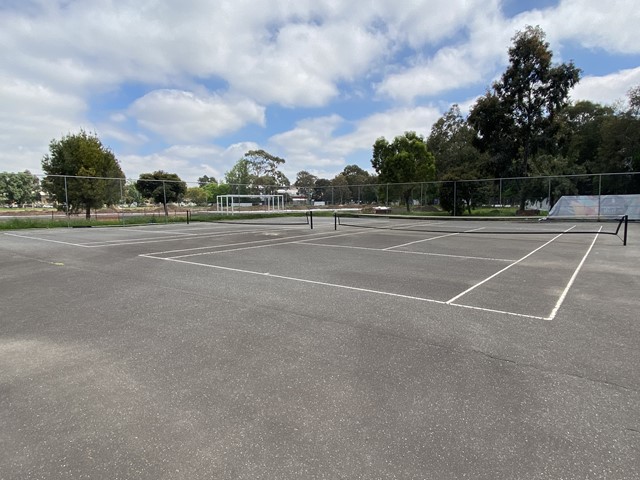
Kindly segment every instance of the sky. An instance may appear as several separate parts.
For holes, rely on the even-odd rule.
[[[136,179],[142,173],[165,170],[190,183],[205,175],[220,180],[248,150],[263,149],[286,160],[282,170],[292,183],[301,169],[329,180],[353,163],[371,172],[372,145],[381,135],[389,140],[410,130],[427,137],[433,123],[456,102],[465,113],[505,70],[514,34],[529,25],[542,27],[557,63],[572,61],[582,70],[582,79],[570,94],[573,101],[584,100],[623,107],[629,88],[640,84],[640,10],[636,0],[367,0],[0,0],[0,171],[42,173],[41,162],[52,141],[83,130],[96,134],[105,146],[113,151],[127,178]]]

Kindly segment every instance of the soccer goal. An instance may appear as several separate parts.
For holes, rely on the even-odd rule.
[[[269,195],[265,194],[251,195],[237,195],[230,194],[226,195],[217,195],[217,208],[218,212],[226,214],[232,214],[248,207],[253,207],[256,200],[259,200],[261,206],[263,207],[262,211],[273,212],[283,212],[285,209],[284,195],[279,194]]]

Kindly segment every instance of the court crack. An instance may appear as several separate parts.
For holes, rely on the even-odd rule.
[[[511,359],[503,357],[476,349],[470,349],[469,351],[491,359],[516,365],[520,367],[533,369],[540,372],[557,375],[564,376],[587,381],[594,383],[624,390],[629,392],[640,393],[638,389],[627,386],[614,382],[593,378],[589,376],[565,372],[560,372],[532,364],[525,363],[521,363]]]

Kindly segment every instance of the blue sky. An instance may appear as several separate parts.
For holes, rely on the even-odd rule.
[[[39,171],[50,140],[84,129],[98,134],[103,143],[113,150],[128,178],[160,169],[174,173],[191,183],[204,174],[220,179],[247,150],[262,148],[287,160],[283,171],[293,183],[297,172],[304,169],[320,177],[331,178],[352,163],[370,171],[371,146],[378,136],[393,137],[411,129],[427,137],[433,123],[455,102],[465,111],[500,75],[507,65],[507,52],[514,34],[528,25],[540,25],[546,33],[556,62],[572,61],[583,70],[583,78],[571,97],[609,104],[624,102],[627,90],[640,84],[640,44],[637,40],[640,10],[634,0],[519,1],[515,0],[391,0],[357,1],[183,0],[179,1],[129,0],[0,0],[0,147],[0,171]]]

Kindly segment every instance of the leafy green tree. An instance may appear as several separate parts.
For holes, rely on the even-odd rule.
[[[285,163],[284,159],[274,156],[263,150],[252,150],[245,153],[244,157],[237,161],[233,168],[225,174],[225,182],[233,186],[233,193],[238,194],[274,194],[278,186],[289,186],[290,182],[287,178],[278,168]]]
[[[127,180],[124,186],[123,192],[123,196],[122,201],[128,204],[135,204],[139,205],[143,200],[142,196],[136,187],[136,182],[132,180]]]
[[[376,179],[366,171],[357,165],[353,164],[354,165],[348,165],[343,169],[342,173],[345,177],[349,185],[351,191],[351,195],[354,200],[360,202],[369,203],[375,201],[377,197],[375,188],[370,186]]]
[[[436,178],[441,179],[446,175],[453,173],[466,172],[466,178],[479,178],[486,175],[484,171],[486,157],[474,146],[475,132],[462,116],[458,105],[454,104],[442,117],[435,122],[427,139],[427,148],[435,156],[436,172]]]
[[[631,108],[627,111],[617,111],[611,107],[583,101],[567,107],[560,118],[562,122],[558,134],[558,142],[561,154],[566,157],[566,161],[553,163],[551,174],[578,173],[624,173],[636,171],[640,168],[640,118],[634,114]],[[573,180],[578,193],[591,194],[600,191],[604,193],[634,193],[638,191],[639,176],[602,176],[602,184],[596,186],[587,178],[577,178]]]
[[[165,216],[168,216],[168,209],[167,204],[171,202],[176,202],[180,200],[187,191],[187,187],[186,183],[182,181],[178,175],[174,173],[170,173],[161,170],[151,173],[141,173],[136,183],[136,187],[145,198],[151,198],[157,203],[161,203],[164,208]]]
[[[60,140],[51,140],[49,147],[50,153],[44,156],[42,163],[42,167],[47,176],[43,179],[42,183],[44,190],[55,196],[58,202],[68,202],[67,211],[74,213],[84,209],[88,220],[91,208],[99,208],[105,205],[114,205],[120,198],[122,186],[125,177],[113,152],[104,146],[95,134],[89,134],[83,130],[76,134],[69,134]]]
[[[312,200],[315,201],[320,201],[329,202],[333,203],[333,199],[331,193],[331,180],[324,178],[318,178],[315,183],[315,188],[313,189]]]
[[[20,205],[28,203],[32,203],[38,198],[39,194],[40,182],[38,178],[27,170],[23,172],[16,173],[0,172],[0,202],[10,204],[14,203]]]
[[[199,187],[203,187],[211,183],[217,183],[217,181],[214,177],[210,177],[206,175],[203,176],[198,178],[198,185]]]
[[[185,194],[185,199],[198,205],[205,205],[207,202],[207,193],[203,187],[188,187]]]
[[[341,204],[345,204],[352,200],[351,191],[348,182],[346,178],[343,174],[339,174],[331,180],[331,195],[334,203]]]
[[[280,167],[286,163],[284,159],[273,155],[263,150],[252,150],[245,153],[244,159],[248,161],[249,170],[253,178],[252,183],[257,186],[289,186],[290,182],[286,176],[280,171]],[[258,188],[258,191],[265,191],[263,189]]]
[[[517,32],[513,40],[513,45],[509,50],[509,65],[499,81],[493,83],[493,91],[487,93],[477,101],[470,114],[469,121],[476,130],[478,145],[494,157],[496,167],[500,170],[496,176],[529,176],[531,169],[531,163],[539,153],[553,153],[553,143],[556,115],[567,105],[570,89],[579,81],[580,71],[572,62],[552,66],[552,53],[541,28],[528,26],[524,31]],[[520,200],[522,210],[527,199],[523,194]]]
[[[206,201],[209,205],[217,202],[217,197],[220,195],[228,195],[232,193],[232,186],[228,184],[224,183],[216,184],[218,183],[210,183],[201,188],[206,192]]]
[[[439,193],[440,204],[442,208],[454,214],[462,213],[464,206],[471,214],[471,209],[482,202],[486,196],[486,185],[475,180],[486,176],[485,169],[488,156],[480,152],[474,145],[475,132],[462,116],[458,105],[453,105],[433,126],[427,141],[427,148],[434,154],[436,165],[436,175],[438,179],[443,181]],[[454,206],[454,195],[457,201]]]
[[[231,170],[225,173],[225,182],[231,186],[232,191],[231,193],[240,195],[249,194],[249,187],[252,183],[253,178],[250,172],[250,162],[245,158],[238,160]]]
[[[403,135],[395,137],[394,141],[390,143],[383,137],[376,140],[373,147],[373,157],[371,161],[373,167],[378,174],[380,183],[409,184],[400,186],[402,196],[408,212],[410,211],[411,201],[415,185],[409,185],[413,182],[427,182],[435,179],[435,159],[428,149],[424,138],[414,132],[407,132]]]
[[[297,188],[300,195],[304,195],[308,199],[312,197],[314,189],[317,179],[317,177],[308,172],[303,170],[296,174],[296,180],[294,184]]]

